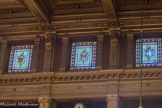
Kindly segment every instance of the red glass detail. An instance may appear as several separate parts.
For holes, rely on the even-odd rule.
[[[145,40],[145,42],[148,42],[148,40]]]
[[[139,49],[139,47],[136,48]]]
[[[139,46],[139,44],[136,45]]]
[[[74,63],[74,61],[71,62]]]
[[[161,45],[161,43],[158,44]]]
[[[19,58],[19,61],[20,63],[23,62],[23,58]]]
[[[148,65],[145,65],[145,67],[148,67]]]
[[[158,61],[161,62],[161,60]]]
[[[139,51],[136,52],[139,53]]]
[[[93,47],[96,48],[96,46]]]
[[[139,61],[136,62],[139,63]]]
[[[152,42],[152,40],[149,41]]]
[[[92,64],[95,65],[95,63]]]
[[[161,58],[161,56],[158,57]]]
[[[96,55],[96,53],[93,53],[93,55]]]
[[[139,59],[139,57],[136,58]]]
[[[95,60],[92,61],[95,62]]]
[[[139,54],[137,54],[135,55],[139,56]]]

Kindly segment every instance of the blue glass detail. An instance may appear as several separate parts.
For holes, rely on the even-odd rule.
[[[158,56],[157,45],[158,47],[157,42],[146,42],[148,43],[143,43],[142,46],[142,52],[143,50],[142,59],[142,63],[157,63],[158,61]]]
[[[75,66],[78,66],[76,67],[81,66],[91,66],[92,64],[92,46],[76,46],[75,62]]]

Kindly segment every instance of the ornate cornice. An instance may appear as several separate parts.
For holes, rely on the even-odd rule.
[[[110,70],[103,70],[97,71],[79,72],[65,72],[67,73],[61,72],[48,72],[40,73],[22,74],[10,74],[0,75],[0,83],[3,84],[10,84],[15,83],[13,84],[28,83],[39,83],[43,81],[44,82],[49,82],[51,81],[61,83],[78,82],[84,82],[91,81],[89,82],[104,81],[113,81],[118,79],[125,80],[136,80],[140,79],[140,69],[126,69],[128,70],[120,69],[114,69]],[[158,79],[162,78],[162,73],[161,68],[157,68],[155,69],[143,69],[143,79]]]

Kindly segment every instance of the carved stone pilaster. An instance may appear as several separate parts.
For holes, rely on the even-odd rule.
[[[132,58],[133,52],[133,41],[134,37],[133,39],[133,33],[128,33],[127,36],[127,58],[126,58],[127,60],[126,64],[126,68],[133,68],[133,56]]]
[[[52,99],[48,97],[39,97],[38,101],[39,103],[39,108],[56,108],[57,106],[56,100],[55,102],[53,99]]]
[[[38,54],[40,42],[40,38],[36,38],[34,41],[33,53],[32,62],[31,72],[34,73],[36,72],[37,68]]]
[[[107,104],[107,108],[119,108],[119,99],[118,95],[107,95],[106,98]]]
[[[7,40],[3,40],[2,42],[1,40],[1,44],[0,55],[0,75],[2,75],[5,69],[5,62],[6,54],[7,44]]]
[[[110,33],[110,66],[108,66],[112,69],[116,69],[118,65],[118,39],[120,36],[120,30],[111,30]]]
[[[66,38],[62,38],[62,47],[61,56],[61,60],[60,64],[59,71],[66,71],[66,64],[67,60],[68,48],[68,40],[69,42],[68,37],[64,37]]]
[[[102,57],[103,51],[103,43],[104,35],[99,35],[97,41],[97,49],[98,47],[97,54],[97,58],[96,62],[97,60],[96,65],[96,69],[98,70],[102,69],[102,59],[103,55]]]
[[[53,69],[50,68],[52,68],[54,52],[55,47],[54,44],[55,46],[56,36],[56,32],[46,32],[45,35],[45,54],[44,67],[43,71],[45,72],[49,72]]]

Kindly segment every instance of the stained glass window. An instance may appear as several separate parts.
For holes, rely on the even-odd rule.
[[[94,42],[75,42],[77,43],[72,43],[71,57],[70,70],[84,70],[91,69],[95,69],[96,61],[96,44],[98,43]]]
[[[136,42],[136,67],[140,67],[140,64],[143,64],[143,67],[147,67],[162,66],[162,43],[161,38],[153,38],[149,39],[137,39]]]
[[[33,45],[25,45],[21,46],[12,46],[11,49],[9,61],[8,72],[30,72],[31,63],[32,57],[32,53]]]

